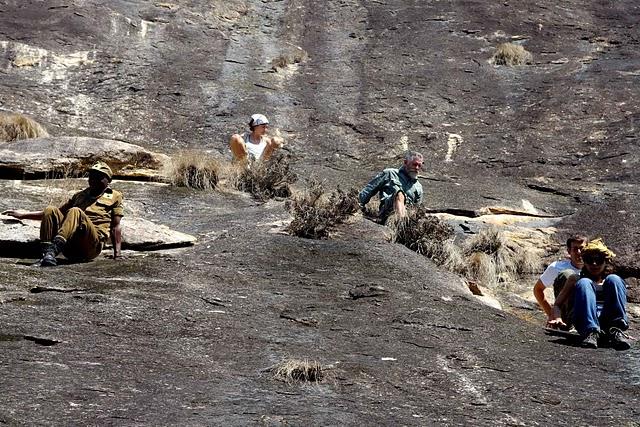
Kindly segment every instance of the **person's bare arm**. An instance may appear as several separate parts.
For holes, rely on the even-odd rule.
[[[400,219],[401,218],[405,218],[407,215],[405,203],[406,196],[405,195],[402,191],[398,191],[395,196],[394,201],[394,211]]]
[[[229,144],[233,157],[233,159],[239,161],[245,161],[248,155],[248,150],[246,146],[242,136],[238,134],[233,134],[230,139]]]
[[[274,136],[267,139],[267,145],[262,155],[262,160],[266,161],[272,156],[274,152],[283,146],[284,140],[280,137]]]
[[[2,212],[3,215],[7,215],[19,219],[25,219],[42,220],[43,216],[43,211],[33,211],[13,210],[7,210]]]
[[[110,235],[113,248],[113,259],[116,259],[121,256],[121,242],[122,242],[120,221],[122,217],[118,215],[114,215],[112,219],[110,227]]]
[[[547,324],[547,325],[551,327],[566,326],[564,322],[561,317],[561,311],[560,306],[567,302],[569,298],[573,295],[573,291],[578,278],[577,274],[568,278],[564,286],[559,294],[555,300],[554,304],[552,307],[552,315]]]
[[[538,303],[543,310],[547,316],[548,320],[552,320],[553,317],[552,308],[550,304],[546,299],[544,292],[546,288],[540,279],[538,279],[533,288],[533,293]]]

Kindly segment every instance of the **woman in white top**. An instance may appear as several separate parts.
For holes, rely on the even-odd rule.
[[[258,160],[268,160],[275,150],[281,147],[282,143],[281,138],[275,137],[270,137],[266,135],[269,122],[267,118],[261,114],[255,114],[251,116],[249,124],[250,130],[242,134],[233,134],[230,140],[230,148],[232,152],[234,161],[251,163]]]

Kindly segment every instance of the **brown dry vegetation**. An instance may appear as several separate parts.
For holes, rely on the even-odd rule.
[[[309,188],[301,195],[287,202],[287,207],[294,217],[287,229],[290,234],[300,237],[316,239],[323,239],[329,237],[329,231],[335,226],[343,222],[351,215],[357,212],[359,207],[357,197],[357,190],[353,189],[346,192],[338,188],[329,195],[327,195],[322,185],[317,182],[312,182]]]
[[[427,214],[426,208],[422,206],[409,209],[407,217],[400,219],[394,215],[389,220],[389,224],[393,230],[392,241],[402,244],[411,249],[430,258],[435,251],[437,246],[441,245],[445,241],[453,236],[453,229],[447,223],[432,215]]]
[[[298,176],[290,169],[290,160],[288,156],[281,152],[277,152],[268,160],[263,162],[261,161],[253,163],[250,168],[236,168],[234,173],[229,176],[229,184],[238,190],[248,192],[254,197],[259,200],[265,200],[276,197],[289,197],[291,194],[290,184],[296,182]]]
[[[493,288],[500,283],[512,283],[523,275],[538,271],[541,263],[540,257],[534,250],[511,239],[502,231],[494,227],[486,228],[465,242],[461,247],[454,243],[452,227],[435,216],[427,214],[424,207],[410,208],[407,217],[401,220],[391,216],[389,224],[392,230],[391,240],[401,244],[431,259],[436,263],[455,273],[462,275],[467,279]]]
[[[0,141],[3,142],[15,141],[15,140],[45,137],[49,136],[49,135],[45,128],[34,120],[22,114],[12,114],[0,113]]]
[[[286,68],[287,66],[300,63],[306,60],[307,56],[306,52],[300,48],[296,48],[290,52],[282,54],[272,60],[271,63],[272,70],[277,72],[280,69]]]
[[[391,241],[402,244],[410,249],[422,254],[431,259],[436,263],[455,273],[462,274],[466,273],[466,264],[461,249],[453,242],[453,229],[445,222],[434,216],[427,213],[424,207],[409,208],[407,218],[399,219],[394,215],[389,220],[389,224],[392,230]]]
[[[501,43],[497,48],[492,58],[492,63],[496,65],[515,66],[528,64],[532,62],[533,58],[532,54],[519,45],[512,43]]]
[[[165,176],[172,185],[204,190],[210,190],[216,188],[219,178],[221,166],[219,162],[215,159],[203,152],[197,151],[182,151],[172,158],[170,163],[165,170]]]
[[[321,364],[317,361],[290,359],[291,360],[286,360],[272,368],[271,371],[275,379],[286,382],[288,384],[307,382],[318,382],[322,380],[324,376],[323,368]]]
[[[485,229],[464,243],[463,251],[467,260],[467,277],[478,282],[488,286],[494,286],[500,283],[511,283],[524,274],[538,272],[541,260],[538,254],[531,249],[518,243],[514,240],[508,238],[504,232],[494,227]]]

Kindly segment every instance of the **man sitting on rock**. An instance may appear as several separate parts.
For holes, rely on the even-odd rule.
[[[118,258],[121,254],[121,234],[120,221],[123,214],[123,198],[121,193],[108,187],[112,179],[112,170],[105,162],[98,162],[89,169],[88,187],[72,196],[68,201],[59,208],[50,205],[43,211],[26,212],[17,210],[9,210],[2,213],[20,219],[30,219],[41,220],[40,235],[43,257],[40,262],[40,266],[57,266],[56,256],[61,252],[71,261],[90,261],[99,255],[105,242],[110,236],[113,247],[113,259]]]
[[[554,295],[556,298],[564,286],[568,278],[575,275],[579,275],[583,266],[582,253],[582,249],[587,241],[587,237],[580,235],[575,235],[568,238],[566,242],[566,247],[569,257],[569,259],[555,261],[550,264],[534,285],[533,293],[540,306],[544,311],[547,316],[548,327],[557,327],[551,322],[554,318],[552,311],[552,307],[546,299],[544,292],[546,288],[553,285]],[[565,321],[565,324],[571,324],[572,314],[572,303],[569,299],[566,304],[561,308],[562,312],[562,317]]]
[[[364,188],[359,194],[359,201],[361,209],[365,210],[365,206],[376,193],[379,195],[380,202],[379,207],[378,218],[379,222],[384,224],[390,215],[395,212],[398,217],[402,218],[406,217],[406,204],[413,205],[417,205],[422,202],[423,192],[422,186],[418,179],[418,174],[423,165],[423,155],[414,151],[410,151],[405,154],[403,166],[398,169],[392,168],[385,169],[374,177]]]

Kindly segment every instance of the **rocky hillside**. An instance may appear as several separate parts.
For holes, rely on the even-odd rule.
[[[308,179],[322,178],[328,186],[359,187],[380,168],[398,164],[406,148],[421,150],[426,155],[426,206],[473,231],[487,223],[513,221],[547,243],[579,231],[604,238],[618,254],[625,276],[640,277],[638,201],[640,37],[640,7],[636,2],[520,1],[489,2],[242,0],[174,1],[0,0],[0,111],[28,114],[46,127],[52,137],[79,136],[129,142],[171,156],[185,148],[204,150],[229,160],[228,136],[245,128],[250,114],[262,111],[282,134],[302,187]],[[115,182],[141,215],[199,238],[195,247],[164,252],[130,253],[128,259],[40,270],[6,257],[0,264],[0,346],[2,350],[0,424],[189,424],[261,424],[546,425],[633,425],[638,422],[639,352],[588,351],[541,334],[542,314],[522,309],[517,316],[480,305],[457,277],[440,269],[421,256],[385,240],[385,229],[358,217],[326,241],[311,241],[282,234],[282,225],[290,218],[281,200],[262,204],[238,192],[202,192],[130,182]],[[274,380],[268,368],[289,357],[319,360],[328,375],[316,384],[297,386]],[[491,60],[499,43],[514,42],[532,53],[529,63],[513,67],[496,65]],[[20,201],[17,184],[6,179],[5,209]],[[46,199],[25,194],[24,207],[36,210]]]

